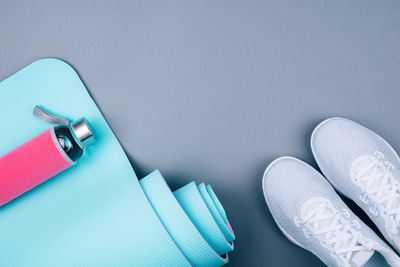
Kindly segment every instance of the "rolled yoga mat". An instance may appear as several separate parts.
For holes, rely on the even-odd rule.
[[[221,204],[210,187],[203,184],[197,186],[193,182],[172,193],[159,171],[155,171],[139,181],[120,145],[76,73],[69,65],[62,61],[54,59],[42,59],[31,64],[0,83],[0,116],[2,123],[0,131],[0,155],[3,155],[47,129],[48,125],[34,118],[32,112],[34,105],[41,105],[54,112],[75,120],[84,115],[94,128],[97,141],[94,145],[87,148],[79,163],[0,208],[0,266],[14,267],[23,266],[213,266],[219,266],[228,262],[227,253],[233,249],[234,235]]]

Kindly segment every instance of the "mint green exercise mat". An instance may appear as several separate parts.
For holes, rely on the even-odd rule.
[[[34,118],[32,112],[34,105],[41,105],[49,110],[75,120],[85,115],[92,125],[97,141],[94,145],[87,147],[79,163],[15,200],[0,208],[0,266],[14,267],[25,266],[33,267],[88,266],[220,266],[228,262],[227,253],[233,250],[234,235],[221,204],[210,187],[203,184],[197,185],[193,182],[172,193],[159,171],[155,171],[139,181],[136,176],[123,150],[75,71],[65,62],[54,59],[42,59],[31,64],[0,83],[0,115],[2,123],[0,129],[0,155],[4,154],[47,129],[49,125]]]

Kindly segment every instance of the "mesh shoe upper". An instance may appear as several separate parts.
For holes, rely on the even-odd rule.
[[[368,214],[388,241],[399,251],[400,244],[398,228],[400,224],[400,194],[399,190],[400,168],[400,161],[398,156],[389,144],[379,136],[370,130],[350,120],[342,118],[331,118],[320,123],[313,132],[311,140],[311,147],[315,158],[321,170],[325,176],[336,189],[355,202]]]
[[[389,264],[399,264],[399,259],[381,239],[368,227],[353,214],[322,175],[310,166],[303,162],[294,158],[284,157],[276,160],[269,165],[264,173],[263,182],[264,197],[275,221],[283,233],[294,243],[312,252],[326,264],[330,266],[356,266],[358,261],[365,255],[369,255],[369,251],[378,251],[387,258]],[[349,265],[345,264],[347,258]]]

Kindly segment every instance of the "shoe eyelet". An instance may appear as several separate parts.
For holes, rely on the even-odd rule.
[[[378,210],[375,208],[371,208],[370,206],[369,210],[374,216],[378,216]]]
[[[366,195],[363,195],[359,196],[360,201],[365,204],[368,204],[368,199],[364,196]]]

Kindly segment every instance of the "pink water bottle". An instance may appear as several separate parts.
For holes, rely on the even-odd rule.
[[[53,115],[38,106],[34,107],[34,115],[44,121],[55,125],[30,140],[4,155],[0,157],[0,207],[40,184],[73,165],[77,162],[82,155],[84,147],[88,145],[94,139],[93,134],[85,118],[83,118],[71,123],[65,118]]]

